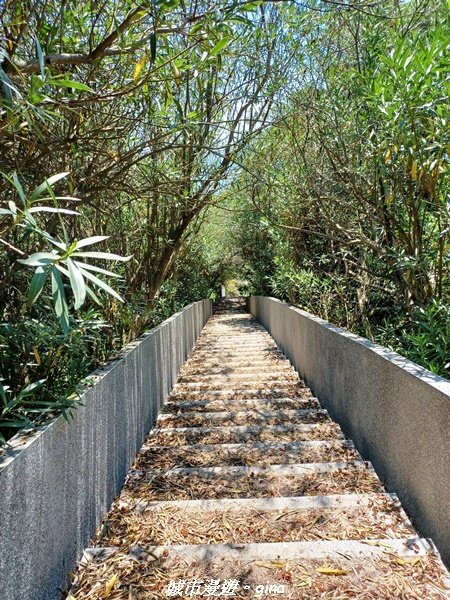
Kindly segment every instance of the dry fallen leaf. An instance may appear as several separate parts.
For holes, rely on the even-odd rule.
[[[256,561],[254,564],[257,566],[270,569],[274,569],[285,568],[286,564],[282,562],[277,562],[273,561],[269,563],[267,562]]]
[[[286,563],[279,561],[272,561],[272,564],[278,568],[286,568]]]
[[[226,517],[225,513],[224,513],[222,518],[223,524],[228,530],[231,530],[231,526],[229,522]]]
[[[320,567],[316,569],[316,572],[327,575],[336,576],[347,575],[349,572],[343,569],[339,569],[326,567]]]
[[[420,563],[420,558],[416,558],[412,560],[410,559],[403,559],[399,557],[396,557],[393,559],[395,563],[396,563],[403,566],[408,565],[414,566],[418,563]]]
[[[113,589],[118,581],[118,577],[115,573],[110,579],[106,585],[104,594],[104,598],[108,598],[110,595]]]

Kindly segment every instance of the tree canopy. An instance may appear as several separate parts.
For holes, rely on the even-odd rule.
[[[83,376],[128,341],[181,306],[215,292],[224,280],[234,280],[236,292],[273,294],[398,349],[434,371],[448,376],[450,359],[449,278],[449,4],[441,0],[311,1],[165,0],[137,1],[7,0],[0,6],[0,338],[2,353],[0,380],[0,429],[7,438],[15,429],[70,410],[77,401],[70,396]]]

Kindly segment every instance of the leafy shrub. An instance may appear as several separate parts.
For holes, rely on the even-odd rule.
[[[388,346],[404,355],[411,360],[444,377],[450,378],[450,306],[440,301],[434,300],[425,307],[417,308],[414,312],[411,320],[386,323],[375,332],[375,339],[381,343]]]
[[[7,207],[0,207],[3,243],[9,251],[0,256],[0,270],[6,278],[5,288],[14,292],[0,298],[0,337],[1,361],[0,384],[0,443],[4,443],[17,429],[33,426],[61,413],[67,416],[77,403],[76,398],[70,397],[79,381],[100,362],[109,356],[114,346],[114,341],[101,313],[90,308],[80,312],[89,296],[91,303],[102,304],[91,286],[122,302],[120,295],[104,281],[103,277],[116,278],[116,274],[92,263],[93,260],[128,260],[115,254],[90,251],[89,246],[105,241],[107,236],[96,236],[74,241],[70,240],[63,217],[80,215],[76,210],[58,207],[58,200],[76,202],[75,198],[57,197],[52,187],[68,174],[62,173],[51,177],[27,194],[16,174],[3,177],[12,185]],[[34,272],[26,294],[27,278],[22,266],[34,268]],[[49,233],[46,227],[52,223],[45,220],[48,215],[56,217],[58,226]]]
[[[4,443],[16,430],[25,427],[32,427],[62,413],[67,418],[78,401],[75,394],[79,381],[108,358],[116,346],[111,329],[102,320],[100,313],[90,310],[72,321],[70,331],[67,335],[62,333],[50,310],[40,310],[39,318],[25,317],[14,323],[0,323],[0,344],[2,359],[2,368],[0,384],[0,443]]]

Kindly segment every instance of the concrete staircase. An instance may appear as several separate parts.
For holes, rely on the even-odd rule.
[[[370,464],[362,460],[351,441],[346,439],[276,346],[270,335],[245,310],[242,302],[230,300],[221,305],[206,326],[158,420],[129,473],[123,490],[106,519],[94,547],[87,550],[73,583],[71,594],[76,600],[108,597],[138,600],[175,597],[280,598],[384,598],[423,599],[448,598],[447,573],[431,541],[418,537],[394,494],[387,494]]]

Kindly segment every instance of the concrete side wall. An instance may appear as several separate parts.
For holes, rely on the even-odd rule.
[[[446,563],[450,564],[450,438],[450,382],[409,361],[396,353],[330,324],[306,312],[272,298],[251,296],[248,301],[248,309],[267,329],[330,414],[342,427],[346,435],[353,439],[363,457],[372,462],[378,474],[389,490],[397,493],[416,526],[422,534],[433,539]]]
[[[83,406],[77,409],[69,423],[61,417],[29,436],[17,436],[11,441],[12,447],[0,460],[0,600],[52,600],[59,597],[56,589],[65,584],[67,576],[94,533],[103,516],[122,485],[129,466],[154,422],[163,401],[171,389],[179,371],[192,349],[199,334],[212,312],[212,302],[205,300],[190,305],[125,348],[120,358],[88,378],[91,387],[82,395]]]

